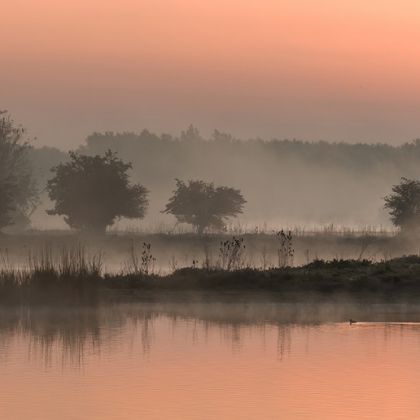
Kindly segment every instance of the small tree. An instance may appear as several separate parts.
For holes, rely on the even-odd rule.
[[[243,207],[246,202],[239,190],[223,186],[219,187],[215,187],[213,183],[208,183],[198,180],[191,180],[186,183],[176,178],[176,189],[163,212],[174,215],[180,223],[187,223],[193,225],[196,229],[198,233],[203,233],[206,228],[213,228],[219,230],[225,229],[225,220],[230,217],[235,217],[242,212]]]
[[[13,120],[4,111],[0,111],[0,229],[20,222],[24,220],[29,221],[28,216],[30,212],[35,206],[37,202],[37,192],[28,155],[30,148],[29,144],[23,140],[24,133],[24,129],[15,126]]]
[[[392,193],[384,198],[385,202],[385,208],[388,209],[392,220],[393,224],[405,231],[409,229],[418,229],[420,226],[420,181],[407,179],[403,177],[398,185],[394,185],[392,188]]]
[[[109,150],[104,156],[86,156],[74,152],[70,152],[70,161],[59,165],[52,170],[55,174],[54,178],[48,181],[47,189],[51,200],[55,202],[55,208],[46,212],[51,215],[63,215],[66,222],[71,228],[82,230],[88,230],[102,233],[120,217],[135,218],[143,218],[148,204],[148,190],[140,184],[130,185],[127,171],[132,168],[130,163],[125,163]]]

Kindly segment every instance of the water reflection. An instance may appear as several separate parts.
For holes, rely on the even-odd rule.
[[[312,305],[261,303],[233,303],[180,302],[163,304],[153,303],[131,304],[108,306],[61,308],[54,307],[2,308],[0,314],[0,419],[62,420],[79,419],[123,420],[180,418],[185,419],[347,419],[418,419],[420,415],[418,396],[420,385],[419,369],[420,325],[413,321],[420,320],[418,307],[401,305]],[[350,326],[347,320],[351,317],[361,321]]]
[[[279,360],[292,351],[292,330],[300,329],[300,336],[306,335],[306,339],[325,323],[342,323],[343,327],[374,330],[381,325],[385,341],[390,334],[410,328],[420,329],[420,305],[386,304],[369,305],[361,304],[337,304],[234,303],[200,303],[155,303],[125,304],[85,307],[42,307],[0,308],[0,357],[5,357],[11,342],[18,339],[26,341],[28,358],[38,358],[47,366],[51,366],[53,361],[76,366],[82,366],[85,354],[100,354],[103,346],[114,349],[123,343],[137,339],[143,356],[153,350],[156,329],[161,329],[163,323],[168,326],[172,338],[181,332],[184,340],[192,345],[201,341],[206,342],[211,331],[217,330],[221,342],[228,345],[233,352],[240,352],[243,345],[244,336],[256,335],[263,346],[267,335],[276,336],[276,347]],[[359,319],[358,323],[348,327],[348,321],[350,317]]]

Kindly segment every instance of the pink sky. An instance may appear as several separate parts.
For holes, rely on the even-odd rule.
[[[178,132],[190,123],[199,126],[206,135],[215,127],[243,137],[294,137],[307,140],[378,141],[400,143],[420,136],[420,3],[416,0],[342,0],[214,0],[210,1],[176,0],[16,0],[3,3],[0,36],[2,40],[0,108],[7,109],[38,138],[38,143],[68,148],[76,146],[93,130],[139,130],[145,127],[158,132]]]

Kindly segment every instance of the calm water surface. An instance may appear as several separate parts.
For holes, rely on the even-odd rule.
[[[266,304],[141,304],[94,308],[1,310],[0,331],[0,419],[58,420],[77,419],[404,419],[420,419],[420,339],[419,308],[405,306],[327,305],[321,306]],[[364,321],[350,326],[345,319],[356,316]]]

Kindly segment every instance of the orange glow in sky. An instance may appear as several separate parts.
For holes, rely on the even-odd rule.
[[[197,124],[205,133],[214,128],[229,131],[238,136],[293,137],[311,140],[376,141],[400,143],[420,136],[420,5],[419,0],[222,0],[203,1],[177,0],[15,0],[3,3],[0,36],[2,40],[0,108],[7,109],[43,143],[66,148],[76,146],[93,130],[139,130],[146,127],[158,132],[178,132],[190,123]]]

